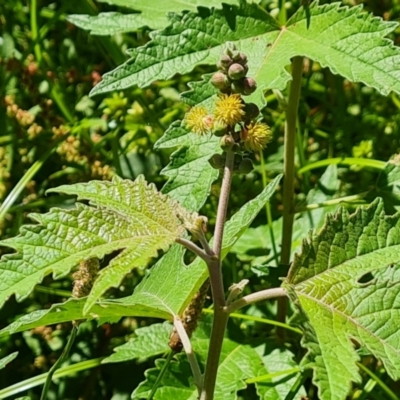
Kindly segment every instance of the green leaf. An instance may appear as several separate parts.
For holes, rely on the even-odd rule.
[[[168,28],[153,33],[151,42],[144,46],[130,51],[131,58],[113,71],[104,75],[102,81],[92,90],[91,95],[127,88],[134,85],[144,87],[156,80],[169,79],[176,73],[184,74],[189,72],[198,64],[215,64],[226,42],[230,41],[235,43],[239,49],[247,54],[250,68],[249,73],[259,84],[259,89],[283,89],[290,77],[285,68],[294,56],[302,55],[317,61],[324,67],[328,67],[336,74],[340,74],[351,81],[360,82],[375,88],[383,94],[387,94],[391,91],[400,92],[400,71],[397,67],[400,61],[400,50],[384,37],[396,29],[397,23],[385,21],[364,12],[361,5],[350,8],[341,6],[337,3],[320,6],[317,2],[312,3],[306,11],[302,6],[290,19],[285,27],[281,27],[266,11],[254,3],[250,4],[241,1],[239,6],[227,6],[220,10],[215,9],[209,10],[203,9],[198,13],[189,12],[179,16],[174,14],[171,18],[171,24]],[[260,96],[258,89],[253,96]],[[311,17],[311,25],[306,22]]]
[[[2,369],[6,367],[6,365],[16,358],[18,354],[18,352],[14,352],[1,359],[0,360],[0,369]]]
[[[151,318],[171,319],[171,313],[161,309],[144,304],[129,303],[129,301],[118,300],[98,301],[91,309],[89,315],[84,314],[84,307],[87,299],[83,298],[81,299],[70,299],[63,303],[54,304],[48,309],[35,311],[31,313],[24,315],[5,328],[0,331],[0,337],[15,333],[33,329],[39,326],[50,325],[76,320],[97,318],[104,320],[115,320],[119,317],[139,316]]]
[[[261,225],[254,228],[249,228],[237,242],[231,251],[236,253],[239,259],[247,262],[251,262],[253,266],[267,262],[277,267],[274,259],[273,261],[273,250],[271,233],[268,225]],[[334,210],[334,206],[324,207],[310,211],[298,214],[293,226],[292,243],[291,255],[300,250],[302,240],[305,234],[312,229],[318,229],[323,225],[325,215],[329,212]],[[327,200],[333,198],[334,193],[338,190],[340,183],[337,174],[337,165],[330,165],[324,173],[315,188],[310,190],[306,199],[307,204],[319,203]],[[275,242],[278,249],[281,245],[282,229],[282,218],[273,221],[272,226]],[[254,254],[263,254],[257,257]]]
[[[67,17],[68,21],[82,29],[89,30],[89,34],[102,36],[107,35],[113,35],[117,33],[130,32],[135,31],[144,26],[150,26],[157,29],[165,26],[167,21],[166,15],[158,25],[157,21],[147,16],[140,13],[134,14],[123,14],[116,12],[104,12],[95,16],[80,14],[72,14]]]
[[[367,208],[360,208],[351,216],[342,208],[336,215],[328,215],[324,226],[318,234],[313,234],[304,242],[301,254],[296,256],[290,271],[285,285],[303,319],[305,338],[303,344],[309,351],[305,363],[307,368],[314,368],[314,382],[318,387],[321,400],[344,400],[350,389],[351,382],[361,382],[356,362],[359,358],[354,347],[354,342],[358,343],[382,361],[389,375],[394,379],[400,379],[400,333],[397,322],[400,318],[400,215],[384,216],[382,200],[377,200]]]
[[[276,348],[276,343],[266,343],[268,344],[256,347],[255,350],[261,359],[265,370],[260,372],[255,383],[258,395],[264,400],[285,400],[295,381],[298,374],[295,370],[299,367],[293,359],[293,355],[289,350]],[[306,396],[306,391],[302,386],[296,396]],[[278,373],[282,371],[288,371],[288,373],[282,376]]]
[[[205,264],[201,259],[197,258],[188,266],[182,261],[186,250],[181,246],[173,245],[167,254],[166,254],[153,266],[149,275],[143,279],[139,285],[137,286],[133,295],[125,298],[122,300],[135,304],[144,304],[150,307],[168,312],[172,315],[177,315],[181,313],[207,277],[208,273]],[[224,235],[222,251],[222,256],[225,257],[234,244],[247,228],[268,200],[273,194],[281,178],[281,174],[266,187],[262,193],[242,207],[226,224]]]
[[[198,6],[203,6],[204,1],[200,0],[183,1],[181,0],[168,0],[168,3],[164,0],[153,0],[150,2],[146,0],[135,0],[133,3],[132,0],[97,0],[101,2],[129,8],[142,12],[139,15],[144,22],[142,26],[145,25],[153,29],[157,29],[165,27],[169,22],[167,17],[170,12],[179,13],[185,10],[190,11],[196,11]],[[210,7],[217,7],[221,5],[222,0],[208,0],[206,4]],[[223,0],[224,3],[237,3],[237,0]],[[137,24],[139,28],[141,26]]]
[[[151,34],[153,40],[144,46],[129,51],[130,59],[113,71],[104,75],[102,81],[91,91],[92,95],[114,90],[120,90],[135,85],[143,87],[157,80],[168,79],[178,72],[182,74],[190,72],[197,64],[215,64],[221,52],[226,41],[243,41],[250,38],[254,41],[254,37],[264,34],[266,30],[278,29],[279,25],[267,12],[254,3],[248,4],[241,2],[240,8],[233,6],[227,6],[220,10],[209,10],[203,7],[200,13],[189,12],[182,15],[171,15],[171,25],[162,31],[157,31]]]
[[[237,400],[237,392],[247,387],[246,380],[262,376],[262,381],[257,382],[257,392],[267,400],[283,400],[296,378],[295,373],[289,377],[271,378],[269,373],[296,367],[292,359],[293,355],[287,350],[279,350],[272,346],[263,345],[256,348],[249,345],[240,344],[225,337],[223,344],[214,396],[214,400]],[[171,362],[164,375],[160,387],[156,390],[155,398],[162,400],[178,399],[182,400],[197,399],[197,390],[194,385],[187,359],[185,354],[179,354],[176,361]],[[139,385],[132,395],[132,399],[147,399],[150,392],[165,363],[165,360],[156,360],[156,368],[149,369],[145,374],[147,379]],[[209,341],[209,326],[203,322],[195,332],[191,340],[194,351],[201,363],[205,363]],[[269,361],[275,361],[274,366],[268,365]],[[300,394],[305,394],[303,389]]]
[[[147,327],[140,328],[135,331],[136,337],[123,345],[114,348],[115,353],[103,360],[102,363],[111,363],[127,361],[127,360],[148,358],[153,356],[162,354],[170,350],[168,344],[170,335],[172,331],[172,324],[165,322],[161,324],[154,324]]]
[[[32,214],[31,216],[40,225],[23,226],[18,237],[4,240],[1,244],[17,250],[17,254],[5,255],[0,261],[0,305],[14,292],[18,300],[25,298],[31,291],[34,285],[42,280],[44,276],[52,272],[55,278],[65,275],[82,260],[94,257],[101,258],[105,255],[117,250],[123,250],[110,263],[107,267],[101,270],[89,296],[85,309],[86,312],[108,288],[118,286],[123,278],[131,269],[146,266],[149,258],[157,256],[157,250],[166,250],[176,238],[184,234],[185,230],[176,212],[185,215],[186,211],[171,199],[157,192],[153,185],[147,185],[142,176],[133,182],[116,178],[111,182],[93,181],[89,183],[61,187],[52,191],[78,195],[78,199],[89,200],[89,206],[77,202],[75,208],[67,210],[53,209],[47,214]]]
[[[212,183],[217,179],[219,172],[211,167],[208,161],[212,154],[219,153],[222,151],[219,144],[219,139],[214,136],[200,136],[189,132],[180,121],[176,121],[170,127],[155,145],[155,149],[174,147],[180,145],[181,147],[171,155],[171,162],[160,172],[169,178],[161,191],[176,199],[184,207],[190,211],[197,211],[202,207],[210,192]]]

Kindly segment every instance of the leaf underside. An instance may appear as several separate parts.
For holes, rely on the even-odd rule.
[[[145,267],[149,259],[156,256],[158,250],[166,250],[176,238],[183,235],[185,230],[180,219],[176,215],[177,211],[182,217],[189,214],[170,198],[157,192],[154,185],[149,185],[140,177],[133,182],[115,177],[112,182],[93,181],[89,183],[64,186],[50,191],[77,195],[79,200],[89,200],[89,206],[78,202],[75,208],[66,210],[62,209],[52,209],[47,215],[31,214],[32,218],[40,224],[21,227],[19,236],[2,241],[1,245],[11,247],[18,252],[4,257],[0,260],[0,305],[14,292],[18,300],[25,298],[32,290],[35,284],[41,281],[45,275],[52,273],[57,278],[65,275],[81,261],[94,257],[100,258],[117,250],[122,250],[99,274],[90,294],[84,311],[88,311],[93,304],[108,288],[118,286],[125,275],[132,269]]]
[[[289,20],[283,28],[262,8],[254,3],[248,4],[242,0],[239,6],[226,6],[221,9],[209,9],[202,8],[200,13],[186,12],[180,15],[172,14],[169,27],[151,34],[152,40],[144,46],[129,51],[130,59],[119,67],[103,76],[103,80],[92,90],[91,95],[127,88],[134,85],[144,87],[156,80],[168,79],[178,72],[182,74],[189,73],[196,65],[216,63],[227,41],[234,42],[240,51],[245,52],[249,60],[249,73],[259,84],[259,90],[270,89],[283,89],[290,77],[285,68],[294,56],[305,56],[318,62],[324,67],[329,67],[333,73],[342,75],[351,81],[360,82],[375,88],[383,94],[387,94],[391,91],[400,92],[400,51],[386,36],[396,28],[397,22],[388,22],[364,12],[361,6],[351,7],[341,7],[339,3],[321,5],[314,1],[308,8],[308,13],[302,6]],[[308,27],[309,17],[311,21]]]
[[[354,347],[356,342],[382,361],[389,375],[394,379],[400,379],[400,332],[397,325],[400,318],[400,215],[385,216],[383,201],[378,199],[367,208],[359,208],[356,213],[349,215],[343,208],[336,215],[328,215],[325,225],[319,233],[304,241],[301,254],[296,256],[285,284],[303,319],[303,326],[305,333],[303,344],[309,351],[305,362],[306,366],[315,369],[314,380],[319,388],[321,400],[344,400],[350,389],[352,381],[359,382],[360,376],[355,362],[359,359]]]

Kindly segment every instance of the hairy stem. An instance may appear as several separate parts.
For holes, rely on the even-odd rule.
[[[214,259],[207,263],[210,277],[210,282],[214,305],[214,316],[209,348],[205,372],[204,383],[199,400],[213,400],[218,367],[226,326],[229,316],[225,309],[225,298],[221,267],[221,252],[224,228],[233,172],[234,153],[229,151],[227,153],[223,176],[216,220],[213,245]]]
[[[285,143],[284,160],[284,173],[283,196],[283,220],[281,258],[281,265],[288,265],[290,261],[292,235],[294,216],[293,210],[294,206],[294,187],[295,167],[294,163],[295,159],[296,133],[296,125],[301,85],[301,80],[303,61],[303,57],[294,57],[292,67],[292,80],[290,88],[288,103],[286,111],[286,117],[284,143]],[[278,301],[278,320],[284,322],[286,316],[287,302],[287,298],[280,298]],[[283,331],[277,334],[283,338]]]
[[[256,292],[251,294],[243,297],[227,306],[226,310],[229,314],[247,305],[257,302],[274,298],[287,297],[285,290],[282,288],[272,288]]]

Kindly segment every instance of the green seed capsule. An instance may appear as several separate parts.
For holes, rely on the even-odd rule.
[[[220,154],[216,154],[212,155],[210,159],[208,161],[212,168],[216,169],[220,169],[224,167],[225,163],[226,155],[226,153],[222,155]]]
[[[243,158],[238,168],[238,172],[245,175],[251,172],[253,169],[254,168],[251,159],[247,158]]]
[[[245,112],[245,118],[246,120],[250,120],[254,119],[259,115],[260,111],[257,105],[253,103],[246,103],[245,106],[244,110]]]

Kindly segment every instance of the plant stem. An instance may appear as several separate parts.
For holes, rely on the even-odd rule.
[[[228,312],[224,310],[225,304],[225,296],[223,284],[221,265],[221,252],[224,228],[225,224],[233,171],[234,153],[228,150],[226,158],[217,213],[213,244],[214,259],[207,263],[210,277],[210,282],[214,305],[214,315],[204,379],[204,384],[202,388],[199,400],[213,400],[220,356],[226,327],[229,316]]]
[[[201,258],[207,263],[212,261],[211,256],[205,253],[205,251],[200,248],[194,243],[184,238],[179,237],[175,239],[176,242],[186,247],[186,248],[194,253]]]
[[[204,379],[204,383],[202,389],[199,400],[213,400],[216,381],[219,363],[220,353],[221,353],[225,330],[229,316],[229,314],[220,307],[215,307],[212,330]]]
[[[292,234],[294,217],[293,211],[294,203],[295,152],[296,140],[296,125],[301,85],[301,80],[303,61],[303,57],[294,57],[292,67],[292,79],[286,113],[285,133],[284,140],[285,145],[284,158],[284,173],[283,196],[283,221],[281,251],[281,264],[287,266],[290,262]],[[278,299],[278,311],[277,315],[278,321],[283,322],[285,321],[287,305],[287,298]],[[277,336],[284,335],[284,331],[279,331]]]
[[[46,400],[48,390],[50,386],[54,373],[65,360],[67,358],[75,339],[78,332],[79,324],[74,322],[73,324],[71,333],[67,343],[61,355],[51,368],[48,373],[46,379],[41,396],[40,400]]]
[[[232,178],[233,172],[234,154],[232,151],[228,151],[226,156],[226,160],[224,170],[223,181],[222,179],[221,189],[217,213],[213,244],[213,250],[216,255],[220,258],[220,256],[222,245],[224,226],[226,220],[227,208],[228,204]]]
[[[179,336],[181,342],[188,359],[192,372],[194,378],[194,382],[200,392],[202,384],[202,376],[198,362],[193,351],[191,343],[184,326],[183,325],[181,320],[176,316],[174,319],[174,326]]]
[[[266,213],[269,232],[270,234],[273,251],[274,257],[276,264],[277,268],[279,265],[279,256],[276,244],[275,237],[273,229],[273,223],[271,209],[271,205],[269,201],[268,200],[265,206],[266,208]],[[264,189],[267,185],[267,181],[266,170],[263,152],[261,150],[260,154],[260,158],[262,170],[261,175],[262,173],[262,177],[263,187]]]
[[[247,305],[257,302],[274,298],[285,297],[287,296],[285,290],[279,287],[280,288],[273,288],[260,291],[251,294],[243,297],[236,301],[235,301],[225,308],[225,309],[229,314]]]
[[[159,374],[157,377],[156,381],[153,386],[151,391],[147,399],[148,400],[152,400],[157,390],[161,383],[163,377],[174,355],[174,351],[170,351],[166,360],[166,361]]]

